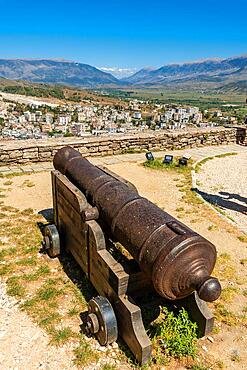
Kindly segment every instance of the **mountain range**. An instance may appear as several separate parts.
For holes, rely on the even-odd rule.
[[[124,84],[109,73],[104,72],[92,66],[85,64],[74,62],[43,59],[38,60],[18,59],[0,59],[0,77],[7,78],[13,80],[22,80],[39,83],[47,83],[69,85],[73,86],[92,87],[118,85]]]
[[[153,68],[145,68],[124,79],[118,79],[111,74],[86,64],[68,61],[41,59],[37,60],[19,59],[0,59],[0,76],[12,80],[21,80],[39,83],[49,83],[91,88],[106,87],[110,87],[117,88],[121,87],[142,88],[150,88],[152,87],[172,89],[210,89],[224,91],[247,92],[247,55],[223,59],[211,59],[180,64],[173,64],[165,65],[157,69]]]
[[[143,69],[126,79],[125,81],[136,86],[161,86],[187,88],[221,88],[225,86],[229,88],[234,88],[239,85],[246,86],[247,84],[247,55],[225,59],[212,59],[200,61],[181,64],[170,64],[157,69]]]

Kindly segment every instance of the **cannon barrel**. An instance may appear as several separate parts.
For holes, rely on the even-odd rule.
[[[206,301],[213,301],[217,299],[222,291],[219,281],[215,278],[210,276],[216,261],[216,249],[214,245],[204,238],[149,201],[130,189],[127,185],[117,180],[92,164],[77,151],[70,147],[64,147],[57,152],[54,158],[54,167],[63,174],[86,195],[90,203],[98,208],[100,217],[106,223],[115,239],[119,241],[129,252],[139,264],[142,271],[148,275],[155,289],[161,296],[171,300],[184,298],[196,290],[200,298]]]

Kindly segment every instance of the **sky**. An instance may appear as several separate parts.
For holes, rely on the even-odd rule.
[[[145,66],[159,67],[168,63],[181,62],[218,57],[228,57],[247,53],[247,0],[228,1],[216,0],[183,0],[168,1],[164,0],[141,1],[129,0],[102,1],[94,0],[34,0],[0,0],[0,58],[54,58],[77,61],[99,67],[135,68],[139,69]]]

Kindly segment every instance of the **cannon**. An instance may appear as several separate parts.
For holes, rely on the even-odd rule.
[[[211,276],[216,260],[216,249],[213,244],[140,195],[134,185],[123,179],[105,168],[94,166],[76,150],[70,147],[64,147],[57,152],[53,161],[52,181],[54,220],[55,225],[48,225],[44,231],[44,244],[51,258],[59,255],[62,249],[71,253],[100,295],[90,300],[86,324],[91,333],[95,334],[101,344],[106,345],[114,341],[120,335],[141,364],[147,363],[151,355],[151,343],[145,331],[142,319],[141,310],[138,300],[149,292],[149,305],[161,305],[171,301],[176,307],[185,307],[193,320],[197,322],[199,335],[202,336],[211,331],[214,319],[205,302],[211,302],[217,299],[222,291],[219,281]],[[118,260],[110,253],[111,247],[116,248],[117,242],[128,252],[126,257]]]

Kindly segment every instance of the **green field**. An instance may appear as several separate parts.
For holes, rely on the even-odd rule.
[[[199,92],[174,91],[170,91],[159,89],[124,89],[120,90],[108,89],[107,92],[110,96],[112,96],[124,99],[139,99],[148,100],[154,102],[158,102],[168,104],[180,104],[196,106],[200,107],[201,109],[220,108],[226,104],[232,104],[241,105],[242,107],[246,105],[246,95],[242,94],[219,94],[214,92],[210,93],[210,92],[205,93]]]

